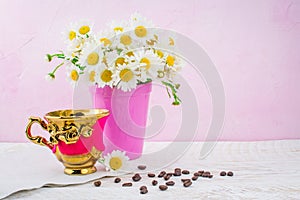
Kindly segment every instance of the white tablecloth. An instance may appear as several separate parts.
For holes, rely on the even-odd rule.
[[[192,172],[202,169],[210,171],[215,175],[212,179],[201,178],[194,182],[191,187],[183,188],[180,178],[190,178],[192,175],[184,175],[170,178],[175,181],[175,186],[169,188],[165,191],[160,191],[157,186],[151,186],[152,179],[148,178],[146,174],[142,174],[142,181],[133,183],[132,187],[125,188],[118,184],[114,183],[114,178],[110,177],[105,177],[101,179],[102,183],[101,187],[94,187],[93,180],[108,174],[105,173],[98,164],[99,171],[93,175],[70,177],[62,173],[63,168],[61,164],[55,161],[55,157],[45,148],[29,143],[20,144],[14,143],[0,143],[1,174],[0,183],[0,199],[8,195],[5,199],[82,199],[126,199],[300,199],[300,140],[282,140],[278,141],[244,142],[218,142],[211,154],[204,159],[198,159],[202,143],[193,143],[180,159],[163,169],[167,171],[171,171],[176,167],[189,170]],[[157,143],[146,143],[145,148],[145,152],[150,152],[162,147],[168,143],[159,142]],[[218,175],[221,170],[230,171],[234,172],[234,177],[222,177]],[[139,194],[139,187],[147,184],[149,193],[143,195]],[[131,181],[132,174],[125,174],[120,176],[123,182]],[[164,179],[155,178],[161,184],[165,183]],[[26,191],[16,191],[21,189],[29,189]],[[158,160],[165,159],[160,157]],[[69,186],[61,187],[65,185]]]

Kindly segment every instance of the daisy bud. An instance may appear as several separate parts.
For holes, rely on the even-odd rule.
[[[52,73],[50,73],[46,75],[45,78],[47,81],[51,81],[55,79],[55,75]]]
[[[52,58],[52,56],[50,54],[46,54],[45,59],[46,61],[51,62]]]
[[[179,105],[180,103],[181,102],[175,101],[171,104],[174,105]]]

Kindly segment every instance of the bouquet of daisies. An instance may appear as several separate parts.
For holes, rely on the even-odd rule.
[[[86,76],[89,83],[101,87],[107,86],[120,89],[124,91],[129,91],[137,87],[137,85],[147,83],[155,80],[160,82],[165,86],[170,97],[173,96],[173,105],[179,105],[181,101],[176,94],[180,84],[174,83],[174,78],[180,69],[180,59],[170,50],[175,49],[175,42],[173,37],[164,35],[162,31],[158,31],[150,21],[136,13],[131,16],[130,20],[118,22],[114,21],[109,25],[108,29],[99,33],[94,33],[92,24],[88,22],[83,22],[76,24],[71,24],[69,28],[64,32],[64,36],[67,42],[67,46],[66,50],[55,54],[47,54],[46,58],[50,62],[55,58],[63,60],[56,68],[46,76],[54,80],[56,71],[62,66],[66,66],[67,77],[74,86],[82,75]]]

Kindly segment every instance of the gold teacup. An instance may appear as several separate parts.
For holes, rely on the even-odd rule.
[[[47,113],[44,117],[48,123],[47,123],[38,117],[30,117],[26,130],[26,134],[29,140],[36,144],[49,147],[55,154],[58,160],[62,162],[65,167],[64,172],[69,175],[79,174],[83,175],[92,173],[96,171],[95,165],[96,161],[100,158],[103,151],[104,151],[103,136],[103,130],[109,111],[105,109],[88,109],[84,110],[60,110]],[[42,128],[48,131],[50,135],[50,139],[49,141],[43,137],[39,136],[32,136],[31,131],[31,126],[35,123],[40,124]]]

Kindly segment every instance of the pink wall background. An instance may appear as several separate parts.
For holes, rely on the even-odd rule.
[[[66,81],[63,71],[55,82],[46,82],[44,77],[55,64],[44,62],[44,55],[49,52],[54,52],[64,47],[61,32],[70,22],[82,19],[90,19],[94,21],[96,30],[100,30],[113,19],[127,19],[133,11],[138,11],[161,27],[175,30],[190,37],[205,49],[215,64],[223,80],[226,94],[226,117],[222,140],[255,140],[300,138],[300,89],[299,79],[300,69],[300,0],[250,0],[246,1],[234,0],[225,1],[219,0],[208,1],[204,0],[168,1],[155,0],[149,1],[117,1],[113,0],[105,1],[92,1],[26,0],[1,0],[0,5],[0,67],[1,71],[0,82],[0,141],[27,141],[24,132],[28,117],[32,115],[41,116],[48,111],[72,107],[72,88]],[[198,139],[205,139],[205,132],[209,126],[211,109],[210,99],[204,84],[190,73],[189,69],[185,69],[183,73],[189,80],[197,94],[201,112]],[[169,117],[161,134],[157,135],[154,139],[165,140],[172,138],[180,123],[180,108],[175,108],[168,106],[170,102],[166,100],[165,107]],[[159,104],[161,95],[159,88],[152,95],[151,100],[152,104]]]

